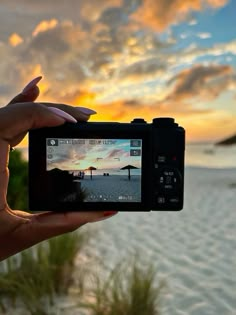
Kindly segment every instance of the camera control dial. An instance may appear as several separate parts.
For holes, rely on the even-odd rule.
[[[141,123],[146,124],[147,122],[142,118],[135,118],[135,120],[134,118],[132,122],[131,120],[131,123]]]
[[[153,124],[155,127],[159,127],[164,128],[173,127],[171,128],[178,126],[177,122],[176,124],[174,118],[162,117],[160,118],[154,118],[153,120]]]
[[[181,176],[178,170],[178,169],[170,167],[164,167],[160,172],[158,178],[158,184],[159,188],[163,189],[166,193],[170,192],[177,191],[179,186],[180,186],[181,180]]]

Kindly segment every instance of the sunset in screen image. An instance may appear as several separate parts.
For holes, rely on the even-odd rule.
[[[219,141],[236,133],[236,75],[235,71],[236,59],[235,18],[236,1],[218,0],[108,0],[72,0],[64,1],[2,0],[0,4],[1,31],[0,46],[1,61],[0,68],[1,81],[0,88],[0,103],[2,107],[32,79],[40,74],[44,77],[39,84],[41,92],[38,101],[57,102],[92,108],[98,112],[90,120],[97,121],[110,121],[129,122],[135,117],[141,117],[150,123],[154,117],[172,117],[187,130],[187,142]]]

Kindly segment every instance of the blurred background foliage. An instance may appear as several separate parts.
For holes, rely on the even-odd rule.
[[[7,198],[9,206],[13,209],[27,210],[28,202],[28,162],[22,157],[22,153],[18,150],[15,150],[10,153],[9,164],[9,169],[10,175],[14,176],[10,176],[8,188],[8,194]]]

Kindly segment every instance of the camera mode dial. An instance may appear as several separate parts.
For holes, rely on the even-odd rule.
[[[178,126],[177,122],[176,124],[174,118],[164,117],[160,117],[162,118],[154,118],[153,121],[153,125],[156,127],[167,128],[172,127],[170,128],[176,127]]]
[[[135,118],[135,120],[134,118],[132,122],[131,120],[131,123],[141,123],[146,124],[147,122],[142,118]]]

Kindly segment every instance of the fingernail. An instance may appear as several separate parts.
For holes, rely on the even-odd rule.
[[[68,122],[77,123],[77,121],[74,117],[67,113],[55,107],[48,107],[49,110],[58,116],[65,119]]]
[[[97,114],[97,112],[91,109],[84,107],[76,107],[76,109],[77,109],[84,114],[89,115]]]
[[[106,217],[111,216],[117,214],[117,211],[106,211],[103,213],[104,217]]]
[[[103,217],[90,221],[91,222],[98,222],[109,218],[117,214],[119,212],[115,211],[107,211],[103,212]]]
[[[28,83],[22,91],[21,94],[26,95],[32,90],[42,78],[42,76],[38,76],[40,77],[37,77]]]

